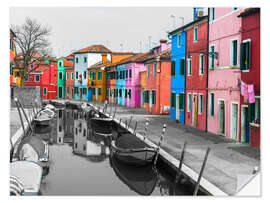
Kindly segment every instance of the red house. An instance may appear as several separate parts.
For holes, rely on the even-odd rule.
[[[207,116],[207,76],[208,72],[207,65],[207,44],[208,22],[208,16],[204,16],[200,17],[198,16],[189,24],[185,30],[187,39],[186,40],[186,65],[184,59],[181,66],[180,62],[180,68],[185,65],[186,69],[186,100],[185,123],[187,125],[192,126],[202,130],[206,130],[207,128],[206,124]]]
[[[260,146],[260,8],[246,8],[239,16],[242,21],[241,36],[242,40],[241,45],[240,61],[241,77],[241,81],[249,85],[254,85],[255,103],[248,100],[245,101],[242,95],[240,99],[241,107],[241,142],[251,143],[249,145],[259,148]]]
[[[42,62],[40,63],[38,68],[32,72],[29,73],[28,78],[23,85],[28,86],[40,86],[42,99],[56,99],[57,97],[57,64],[55,60],[49,57],[48,62]],[[32,68],[33,69],[38,65],[30,65],[29,68],[29,72]]]
[[[68,99],[74,99],[74,66],[70,66],[65,68],[66,74],[66,78],[65,83],[66,89],[65,98]]]

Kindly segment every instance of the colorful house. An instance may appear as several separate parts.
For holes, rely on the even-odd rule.
[[[16,53],[16,47],[15,38],[16,36],[14,32],[10,29],[10,85],[20,86],[21,84],[21,79],[20,68],[18,65],[17,67],[15,61]]]
[[[238,16],[242,22],[241,23],[241,41],[239,41],[241,49],[240,50],[240,61],[241,77],[241,81],[249,85],[254,85],[255,102],[250,103],[249,100],[245,101],[244,97],[240,95],[240,101],[241,111],[240,115],[241,125],[241,142],[248,143],[254,147],[260,148],[260,8],[247,8],[242,11]]]
[[[186,26],[184,25],[170,32],[169,31],[169,36],[171,36],[171,85],[170,94],[171,92],[170,98],[171,102],[170,109],[170,118],[171,120],[175,120],[180,123],[184,124],[185,122],[185,80],[186,76],[185,67],[184,69],[186,62],[186,33],[184,29]]]
[[[206,130],[207,118],[207,78],[208,74],[207,61],[208,54],[207,53],[208,49],[207,46],[208,20],[208,16],[197,16],[195,13],[194,17],[194,21],[185,26],[186,36],[186,64],[184,60],[180,61],[180,73],[181,71],[181,66],[186,68],[186,89],[185,93],[186,95],[186,99],[185,124],[202,130]],[[180,99],[178,103],[180,106],[184,107],[185,101],[180,94]]]
[[[127,76],[128,78],[128,74],[126,70],[126,64],[118,64],[116,68],[117,73],[116,88],[116,104],[118,104],[124,106],[125,106],[125,98],[127,98],[127,90],[125,90],[125,80]]]
[[[74,72],[75,76],[74,87],[74,99],[77,100],[89,100],[89,95],[92,95],[92,88],[89,89],[90,92],[88,92],[88,86],[87,69],[91,66],[98,63],[98,62],[102,61],[102,55],[106,54],[107,56],[107,60],[111,60],[111,50],[102,45],[93,45],[88,47],[87,47],[75,52],[74,55],[75,62],[74,65]]]
[[[208,86],[208,108],[207,125],[208,131],[217,134],[239,141],[241,136],[240,107],[240,94],[239,81],[241,77],[240,64],[240,49],[242,24],[241,19],[237,17],[241,12],[241,9],[237,8],[223,8],[210,8],[208,14],[209,12],[209,52],[213,54],[209,55]]]
[[[65,98],[68,99],[74,99],[74,67],[72,66],[70,66],[65,68],[66,76],[65,85],[66,89]]]
[[[146,93],[144,93],[147,89],[147,77],[146,68],[145,65],[143,70],[142,68],[140,72],[139,72],[140,88],[140,101],[141,99],[140,107],[142,108],[146,108],[146,105],[144,101],[144,94]]]
[[[57,98],[60,99],[65,99],[66,87],[66,77],[67,79],[66,72],[66,68],[73,68],[73,63],[62,58],[63,59],[58,60],[58,85]],[[68,73],[68,77],[69,79],[69,75]]]
[[[171,54],[170,43],[166,44],[167,40],[160,40],[161,46],[153,49],[153,56],[149,56],[144,62],[146,66],[147,82],[147,86],[144,92],[144,101],[147,113],[156,114],[170,114],[170,89],[171,81],[170,83],[171,67]]]

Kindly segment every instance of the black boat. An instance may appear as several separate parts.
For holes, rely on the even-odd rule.
[[[118,160],[127,164],[130,165],[144,166],[145,165],[152,164],[155,157],[158,151],[154,148],[149,146],[141,140],[139,139],[135,136],[129,133],[130,134],[124,134],[119,137],[116,141],[113,140],[111,144],[111,150],[113,154]]]
[[[113,130],[112,126],[113,120],[110,118],[91,118],[90,121],[90,128],[92,129],[93,133],[98,135],[105,136],[112,136],[113,134]]]
[[[122,181],[132,190],[141,195],[151,195],[158,181],[158,174],[156,169],[151,165],[149,165],[144,167],[140,167],[128,166],[120,162],[113,157],[110,157],[110,163],[115,173],[121,181]]]

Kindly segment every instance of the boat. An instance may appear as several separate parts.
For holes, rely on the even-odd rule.
[[[38,164],[43,168],[43,176],[46,176],[49,172],[49,163],[48,165],[49,157],[49,148],[47,143],[38,137],[36,136],[27,136],[20,142],[17,148],[14,158],[15,160],[19,160],[23,161],[24,160],[36,162]]]
[[[13,175],[11,175],[10,178],[10,195],[13,196],[20,196],[24,195],[24,186],[20,179],[19,178]]]
[[[117,140],[112,140],[111,147],[111,151],[114,156],[120,161],[130,165],[144,166],[145,165],[152,164],[155,157],[157,153],[157,149],[149,146],[147,144],[130,133],[128,134],[129,133],[121,135],[119,138],[115,139]]]
[[[129,166],[122,163],[115,159],[115,157],[110,157],[110,163],[115,173],[119,179],[123,182],[132,190],[141,195],[151,195],[154,190],[156,185],[158,181],[158,174],[156,168],[151,165],[140,167]]]
[[[65,104],[61,103],[55,101],[49,100],[49,104],[50,104],[57,108],[64,108],[65,106]]]
[[[55,118],[56,116],[55,112],[53,110],[46,108],[41,111],[47,114],[49,118]]]
[[[47,104],[44,108],[45,109],[49,109],[55,112],[56,111],[56,107],[51,104]]]
[[[23,191],[24,189],[23,195],[38,195],[38,194],[40,190],[40,186],[42,178],[42,167],[36,163],[32,161],[15,161],[10,163],[10,176],[14,176],[18,179],[19,179],[23,186]]]
[[[90,128],[91,128],[93,133],[98,135],[105,136],[112,136],[113,134],[113,130],[112,126],[113,120],[110,118],[91,118],[90,121]]]
[[[50,125],[52,119],[46,112],[40,111],[33,120],[36,125],[42,125],[46,126]]]

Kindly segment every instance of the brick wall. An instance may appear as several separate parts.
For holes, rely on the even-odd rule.
[[[28,108],[33,107],[33,106],[35,103],[35,98],[37,101],[38,107],[41,107],[41,101],[42,103],[41,95],[41,91],[39,86],[35,86],[31,87],[11,87],[10,90],[11,107],[16,107],[16,105],[14,101],[14,98],[18,98],[23,106],[23,107]]]

